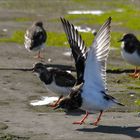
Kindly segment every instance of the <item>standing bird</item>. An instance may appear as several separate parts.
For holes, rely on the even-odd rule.
[[[69,73],[63,70],[57,68],[53,68],[49,67],[47,68],[44,64],[40,63],[36,63],[33,68],[33,72],[37,74],[37,75],[47,88],[48,89],[55,93],[59,95],[59,97],[58,101],[54,104],[50,106],[55,107],[59,101],[62,97],[68,95],[70,92],[72,87],[75,85],[76,81],[75,77],[73,76]]]
[[[59,95],[59,99],[58,100],[52,107],[55,107],[59,101],[63,96],[66,96],[70,93],[73,86],[79,84],[83,82],[83,78],[84,68],[86,56],[86,48],[84,42],[78,32],[77,29],[74,28],[74,25],[69,23],[69,21],[68,21],[63,18],[61,18],[62,23],[71,49],[75,62],[77,77],[77,79],[76,79],[69,73],[60,69],[52,68],[46,68],[42,63],[38,63],[35,65],[34,66],[33,71],[38,74],[41,81],[45,84],[47,88],[56,93]]]
[[[84,77],[84,82],[74,88],[68,96],[61,99],[58,105],[55,109],[60,108],[64,108],[70,110],[76,109],[79,108],[86,111],[86,115],[82,118],[82,120],[74,122],[74,124],[80,124],[84,123],[85,120],[89,114],[89,112],[93,113],[94,112],[100,112],[100,114],[98,118],[94,123],[96,126],[99,122],[102,114],[104,110],[106,110],[113,105],[123,105],[120,103],[113,97],[107,94],[106,81],[106,63],[110,47],[110,31],[111,17],[109,17],[106,22],[102,25],[99,31],[98,31],[94,41],[88,52],[87,57],[85,64]]]
[[[47,35],[45,29],[44,30],[42,21],[38,21],[36,22],[28,29],[27,30],[25,34],[25,40],[24,45],[25,43],[25,48],[29,51],[38,51],[37,57],[36,55],[35,58],[43,58],[40,53],[41,50],[45,47],[45,43],[47,39]]]
[[[140,65],[140,42],[136,37],[134,34],[128,33],[129,34],[125,34],[122,39],[119,40],[119,42],[122,42],[121,47],[121,54],[124,60],[130,64],[136,66],[135,69],[134,73],[130,74],[131,77],[136,78],[140,78],[140,72],[137,72],[138,65],[139,67]]]

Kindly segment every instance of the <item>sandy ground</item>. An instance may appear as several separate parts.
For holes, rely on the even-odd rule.
[[[98,127],[96,127],[91,124],[97,117],[98,114],[91,114],[84,125],[73,125],[72,122],[80,119],[84,114],[78,112],[74,112],[70,114],[66,114],[65,112],[58,112],[52,111],[45,106],[41,108],[31,107],[29,104],[32,99],[36,99],[41,96],[56,95],[48,92],[47,92],[43,85],[36,76],[31,73],[33,72],[27,72],[7,70],[3,71],[1,69],[0,74],[0,136],[0,140],[6,140],[6,135],[10,135],[12,140],[28,140],[26,139],[35,140],[50,140],[79,139],[84,140],[88,139],[101,140],[125,140],[140,139],[140,118],[139,113],[121,113],[117,111],[115,112],[106,112],[103,117]],[[38,61],[32,57],[36,54],[27,52],[23,46],[15,44],[0,44],[1,51],[0,52],[0,68],[31,68],[34,63]],[[61,48],[57,49],[53,47],[49,47],[45,49],[45,63],[50,58],[52,59],[52,63],[73,65],[73,63],[70,57],[63,56],[62,53],[67,51],[69,48]],[[120,89],[115,89],[113,83],[110,90],[114,93],[119,91]],[[121,61],[121,59],[117,59],[114,63],[117,65],[121,64],[116,61]],[[108,79],[111,81],[112,77]]]

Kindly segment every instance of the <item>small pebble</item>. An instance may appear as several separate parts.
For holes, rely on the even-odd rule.
[[[5,28],[4,27],[3,32],[7,32],[9,30]]]
[[[49,57],[48,62],[52,62],[52,59],[50,58]]]

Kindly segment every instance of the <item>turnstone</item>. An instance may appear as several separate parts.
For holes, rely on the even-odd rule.
[[[134,34],[130,33],[126,34],[125,34],[122,39],[119,40],[119,42],[122,42],[121,47],[121,54],[124,60],[130,64],[136,66],[135,69],[134,73],[129,75],[134,78],[140,78],[140,73],[138,72],[137,71],[137,67],[140,66],[140,42]]]
[[[59,96],[59,98],[57,102],[53,105],[51,106],[54,107],[56,106],[58,101],[64,96],[68,95],[70,93],[71,89],[74,85],[76,82],[76,81],[75,77],[71,75],[71,74],[67,72],[57,68],[53,68],[49,67],[47,68],[44,64],[40,63],[36,63],[33,68],[33,72],[37,75],[47,88],[48,89],[55,93],[57,93]]]
[[[86,111],[86,115],[84,116],[82,120],[74,122],[74,124],[82,124],[88,116],[89,112],[93,113],[94,112],[100,112],[100,114],[98,118],[94,123],[94,125],[97,125],[100,120],[102,114],[104,110],[106,110],[113,105],[122,105],[123,107],[123,104],[119,103],[115,98],[107,94],[106,81],[106,63],[110,47],[110,31],[111,17],[109,17],[106,22],[102,25],[99,31],[98,31],[94,41],[88,52],[87,57],[85,64],[84,77],[84,82],[79,85],[78,87],[74,87],[70,94],[68,96],[61,99],[58,105],[55,109],[60,108],[64,108],[70,110],[76,109],[79,108]]]
[[[45,46],[45,43],[47,39],[47,35],[45,29],[43,27],[43,23],[42,21],[38,21],[34,23],[33,24],[28,30],[27,28],[27,30],[24,37],[25,37],[25,43],[24,41],[25,47],[28,51],[38,51],[38,56],[37,54],[36,58],[42,58],[42,56],[40,54],[41,48],[42,50]]]
[[[81,35],[78,33],[77,29],[75,29],[73,24],[72,24],[67,20],[63,18],[60,18],[65,32],[66,34],[67,39],[69,43],[72,53],[73,57],[74,57],[76,70],[77,76],[76,85],[77,85],[83,82],[83,78],[85,63],[87,53],[87,49],[86,48],[85,43],[82,39]]]

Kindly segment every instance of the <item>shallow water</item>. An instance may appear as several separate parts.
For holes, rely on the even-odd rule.
[[[104,13],[103,11],[99,10],[94,10],[90,11],[88,10],[84,10],[80,11],[76,10],[74,11],[68,11],[68,14],[87,14],[100,15]]]
[[[87,27],[83,28],[80,26],[75,26],[75,30],[76,29],[80,32],[91,32],[93,30],[91,28]]]

